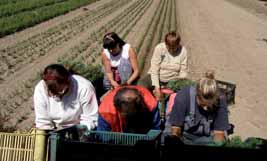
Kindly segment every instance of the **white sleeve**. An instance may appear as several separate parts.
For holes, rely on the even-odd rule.
[[[181,61],[180,63],[181,65],[179,77],[182,78],[186,78],[188,74],[188,62],[187,55],[187,51],[185,47],[183,47],[183,52],[181,56]]]
[[[36,128],[40,129],[49,130],[50,130],[54,128],[53,124],[48,115],[47,106],[47,104],[45,102],[45,94],[43,93],[42,92],[40,84],[39,84],[35,87],[34,94],[34,104],[35,116],[35,120]]]
[[[80,119],[80,124],[86,125],[87,126],[89,130],[94,128],[97,126],[98,112],[98,103],[96,97],[95,91],[93,86],[91,84],[89,87],[85,89],[81,92],[81,97],[80,95],[81,101],[82,113]]]

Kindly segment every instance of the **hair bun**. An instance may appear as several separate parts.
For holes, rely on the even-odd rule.
[[[213,70],[209,70],[205,72],[205,77],[209,79],[215,79],[215,72]]]

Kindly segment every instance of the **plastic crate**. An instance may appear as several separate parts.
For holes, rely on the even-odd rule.
[[[13,133],[8,133],[0,132],[0,161],[45,161],[46,159],[46,150],[45,139],[46,135],[45,135],[44,131],[38,130],[33,128],[30,132],[22,133],[17,132]]]
[[[161,147],[161,155],[162,153],[160,160],[163,161],[168,161],[172,160],[178,156],[181,158],[185,158],[188,160],[199,160],[201,157],[201,160],[210,161],[238,161],[242,160],[255,161],[261,160],[266,157],[266,147],[265,147],[258,149],[241,148],[227,147],[206,146],[202,145],[184,145],[178,142],[171,140],[170,139],[171,142]]]
[[[140,160],[140,157],[145,158],[152,158],[159,159],[159,152],[157,152],[160,141],[161,130],[151,130],[146,134],[117,133],[115,132],[91,131],[87,131],[87,129],[83,127],[77,125],[72,127],[53,132],[50,137],[50,161],[77,160],[81,161],[86,160]]]
[[[235,104],[235,93],[236,85],[232,83],[227,82],[219,80],[215,80],[217,81],[217,84],[221,92],[225,93],[227,102],[229,104]]]

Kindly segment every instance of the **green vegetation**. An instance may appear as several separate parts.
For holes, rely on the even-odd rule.
[[[29,10],[33,10],[37,8],[50,5],[61,2],[66,1],[68,0],[65,0],[33,0],[28,0],[24,1],[18,1],[18,2],[5,5],[0,6],[0,17],[5,17],[10,16],[16,14],[20,12],[28,11]]]
[[[243,148],[254,149],[258,149],[264,146],[267,146],[267,140],[261,139],[262,138],[250,137],[248,138],[244,141],[243,142],[240,136],[236,136],[232,138],[227,140],[223,146],[223,147],[236,148]]]
[[[167,87],[175,91],[179,90],[184,87],[186,86],[195,85],[196,83],[195,81],[187,79],[183,79],[179,80],[172,80],[168,82]]]
[[[22,1],[28,1],[26,0],[0,0],[0,5],[5,5],[15,3]]]
[[[101,65],[97,65],[85,64],[82,63],[77,61],[65,60],[60,60],[59,63],[62,64],[73,73],[79,74],[80,75],[84,77],[92,82],[93,82],[103,77],[103,74]]]
[[[45,5],[34,10],[27,11],[16,14],[8,17],[4,17],[0,19],[0,37],[16,32],[25,28],[30,27],[34,25],[49,19],[60,15],[70,11],[77,8],[96,1],[97,0],[69,0],[60,3],[56,3],[48,6]]]

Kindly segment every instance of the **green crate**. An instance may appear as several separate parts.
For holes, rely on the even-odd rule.
[[[50,140],[50,161],[62,161],[67,159],[74,160],[79,160],[81,161],[90,159],[91,160],[106,160],[110,158],[114,160],[140,160],[136,157],[145,156],[150,156],[153,154],[156,159],[159,158],[157,150],[158,145],[159,147],[161,131],[159,130],[151,130],[146,134],[121,133],[115,132],[93,131],[89,131],[83,126],[77,125],[72,127],[56,131],[51,133],[49,140]]]

